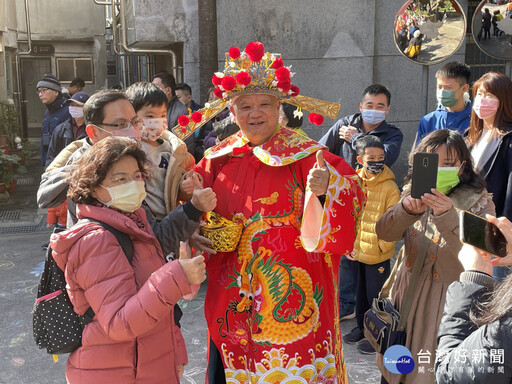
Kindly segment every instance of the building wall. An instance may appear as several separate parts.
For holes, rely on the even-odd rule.
[[[292,64],[292,71],[297,73],[292,81],[299,86],[302,94],[320,99],[339,102],[341,106],[338,118],[358,112],[361,95],[365,87],[373,83],[380,83],[388,87],[392,93],[391,108],[387,120],[401,128],[404,134],[401,156],[393,168],[400,186],[407,169],[407,155],[412,146],[421,114],[421,90],[423,71],[422,66],[411,62],[400,54],[393,41],[393,23],[397,11],[404,4],[405,0],[376,0],[344,1],[326,0],[317,3],[306,0],[259,1],[239,0],[234,8],[232,0],[217,0],[219,59],[219,66],[223,65],[225,52],[234,44],[243,49],[249,41],[258,40],[265,44],[266,50],[282,53],[286,65]],[[318,139],[334,124],[335,120],[325,119],[324,126],[316,127],[305,121],[305,130],[313,139]],[[443,63],[429,68],[429,96],[428,111],[435,109],[435,72]],[[450,60],[464,61],[464,45]],[[463,10],[467,10],[467,1],[460,1]]]

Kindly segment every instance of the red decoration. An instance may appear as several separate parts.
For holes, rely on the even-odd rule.
[[[277,69],[281,67],[283,67],[284,64],[282,59],[280,58],[282,57],[277,57],[272,64],[272,68]]]
[[[236,81],[234,77],[227,75],[229,76],[224,76],[222,79],[222,84],[221,82],[222,88],[226,91],[230,91],[234,89],[236,85]]]
[[[202,113],[198,111],[197,111],[193,113],[192,112],[191,118],[193,122],[197,123],[201,122],[202,118]]]
[[[294,85],[292,85],[290,89],[291,89],[292,93],[291,96],[294,97],[298,96],[300,94],[300,90],[298,86]]]
[[[212,82],[215,86],[219,86],[221,84],[222,80],[223,79],[215,75],[213,75],[212,78]]]
[[[229,56],[233,59],[235,59],[239,58],[241,53],[240,54],[240,49],[238,47],[234,46],[235,47],[231,47],[228,52]]]
[[[289,80],[285,80],[287,81],[278,81],[277,85],[277,89],[278,88],[282,90],[282,92],[287,93],[291,88],[291,84]]]
[[[187,134],[187,129],[186,128],[182,128],[181,131],[181,132],[185,134],[186,132]]]
[[[251,78],[250,74],[248,72],[242,71],[243,72],[239,72],[236,76],[236,82],[243,86],[246,86],[250,84],[252,79]]]
[[[179,125],[184,127],[188,125],[190,121],[187,115],[183,115],[179,116],[177,121]]]
[[[262,58],[264,55],[264,45],[260,42],[256,41],[248,44],[245,49],[245,52],[251,61],[255,62],[259,62]]]
[[[275,70],[275,76],[278,81],[290,81],[290,71],[288,68],[284,67],[281,67]]]
[[[324,118],[322,115],[314,113],[310,113],[308,117],[309,122],[315,125],[320,125],[324,122]]]
[[[214,95],[218,98],[223,98],[223,92],[220,88],[216,87],[214,90]]]

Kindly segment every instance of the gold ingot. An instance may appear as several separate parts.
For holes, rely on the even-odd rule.
[[[200,231],[201,235],[211,240],[212,242],[212,248],[219,252],[230,252],[235,251],[241,237],[243,229],[243,224],[233,222],[214,212],[207,212],[205,218],[206,225],[200,227]]]

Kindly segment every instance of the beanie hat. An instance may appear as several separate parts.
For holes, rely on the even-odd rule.
[[[60,93],[62,90],[61,84],[57,78],[52,74],[47,74],[42,77],[42,79],[36,84],[36,89],[43,88],[48,88],[56,91]]]

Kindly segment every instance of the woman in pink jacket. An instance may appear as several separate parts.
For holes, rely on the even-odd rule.
[[[146,219],[145,211],[140,206],[145,196],[144,181],[148,171],[145,154],[133,139],[109,137],[93,145],[82,157],[71,175],[68,195],[77,205],[77,218],[89,218],[99,220],[130,236],[134,250],[131,265],[114,235],[96,223],[78,224],[69,230],[53,236],[51,242],[56,262],[65,272],[69,296],[77,313],[83,314],[90,306],[96,315],[83,331],[82,346],[70,355],[67,362],[66,378],[69,383],[124,383],[178,383],[187,359],[184,341],[180,331],[173,321],[173,309],[178,300],[191,292],[191,285],[200,284],[205,278],[205,266],[203,256],[189,258],[185,246],[181,244],[180,259],[166,263],[161,248]]]

